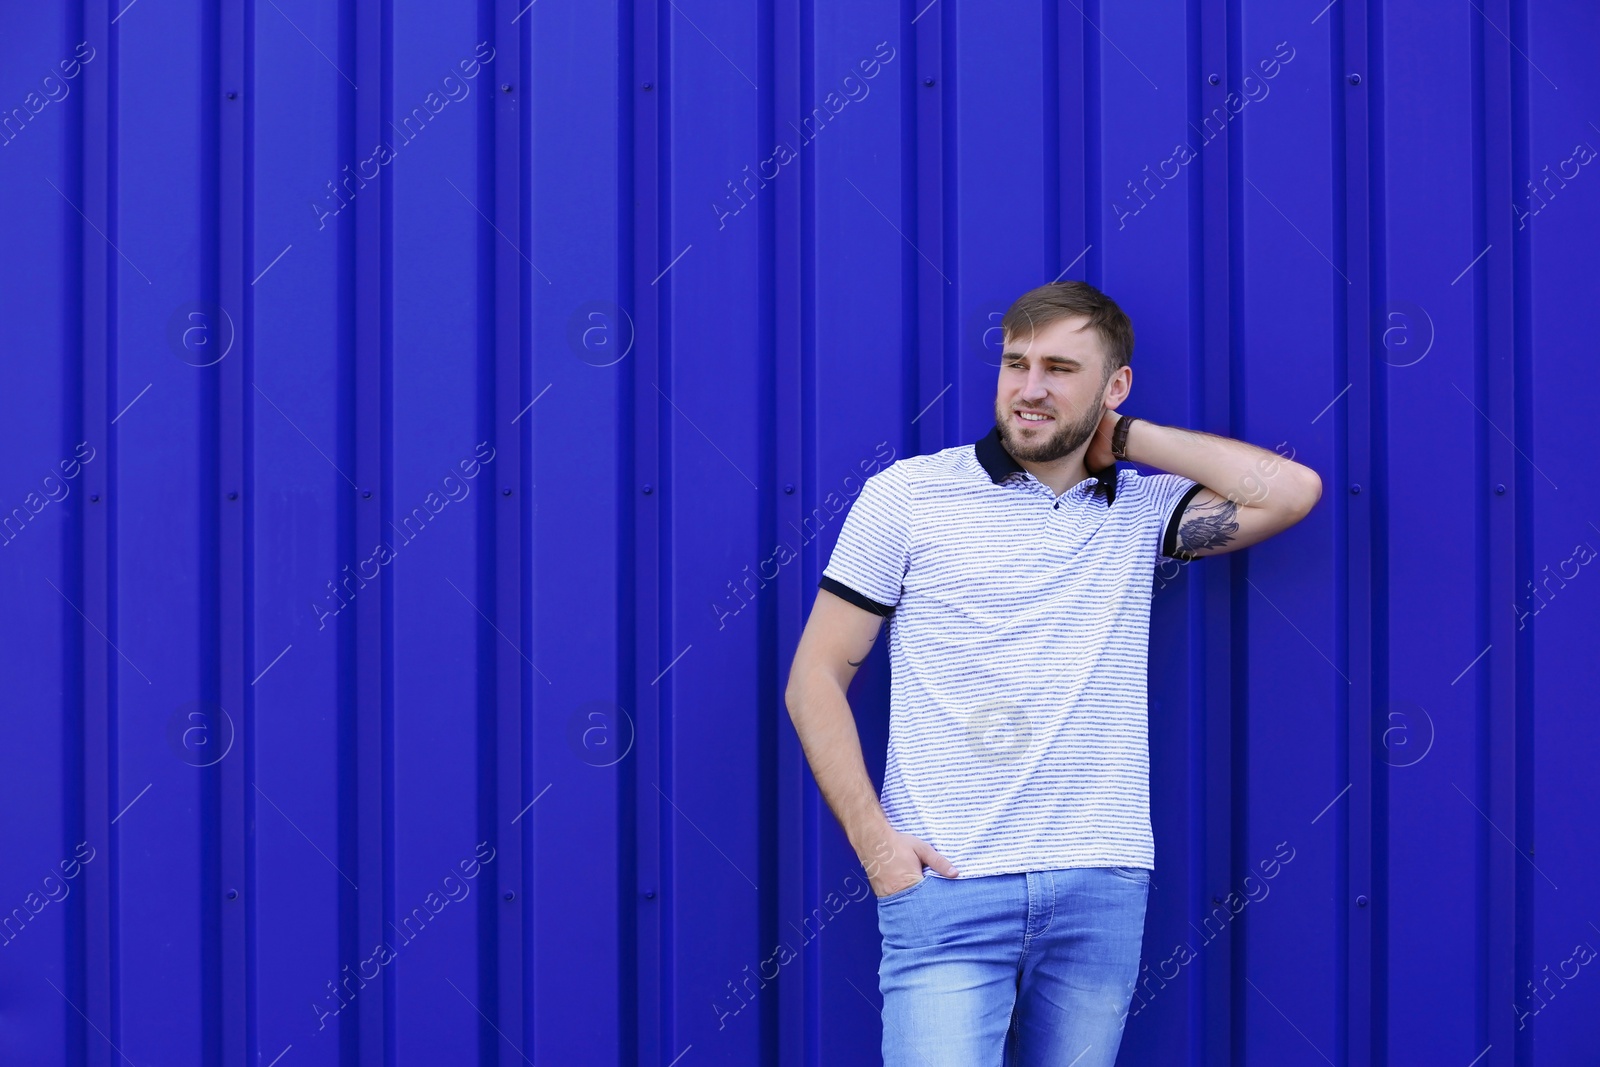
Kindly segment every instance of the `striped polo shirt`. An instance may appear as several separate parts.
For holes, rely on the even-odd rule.
[[[868,479],[846,517],[819,587],[889,619],[891,682],[889,742],[880,800],[891,827],[926,841],[952,862],[962,877],[1089,866],[1155,867],[1149,812],[1146,681],[1150,605],[1155,567],[1176,553],[1178,517],[1201,485],[1175,474],[1143,475],[1113,464],[1057,495],[1004,450],[997,426],[979,442],[897,461]]]

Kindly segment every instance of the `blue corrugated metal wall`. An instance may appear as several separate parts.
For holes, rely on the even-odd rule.
[[[89,0],[8,12],[1,62],[0,571],[6,737],[0,770],[0,1056],[7,1064],[864,1064],[878,1061],[877,926],[857,865],[811,783],[779,694],[823,561],[860,479],[895,458],[975,440],[991,417],[997,316],[1020,291],[1057,276],[1087,278],[1114,294],[1138,327],[1132,412],[1277,447],[1321,471],[1328,490],[1313,516],[1270,544],[1160,575],[1153,606],[1151,734],[1158,864],[1125,1063],[1572,1064],[1600,1044],[1595,759],[1600,520],[1593,428],[1600,16],[1581,3],[905,3],[427,4],[370,0]],[[886,737],[887,662],[876,651],[852,693],[875,777]]]

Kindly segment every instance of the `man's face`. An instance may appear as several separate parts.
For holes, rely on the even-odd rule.
[[[994,413],[1004,446],[1017,459],[1046,463],[1064,457],[1085,445],[1104,415],[1107,383],[1106,360],[1098,335],[1084,330],[1088,317],[1077,316],[1053,322],[1031,334],[1010,337],[1003,348]]]

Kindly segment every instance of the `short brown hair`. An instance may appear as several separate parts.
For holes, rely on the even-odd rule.
[[[1027,336],[1055,321],[1076,316],[1088,316],[1088,330],[1098,333],[1106,357],[1103,372],[1103,381],[1119,368],[1130,364],[1134,343],[1134,334],[1130,319],[1111,298],[1087,282],[1071,280],[1051,283],[1031,290],[1017,299],[1003,317],[1001,325],[1005,339]]]

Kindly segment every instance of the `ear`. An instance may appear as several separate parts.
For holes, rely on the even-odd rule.
[[[1120,406],[1127,398],[1131,390],[1132,371],[1130,366],[1123,366],[1112,374],[1106,386],[1104,401],[1104,405],[1107,409],[1114,410]]]

